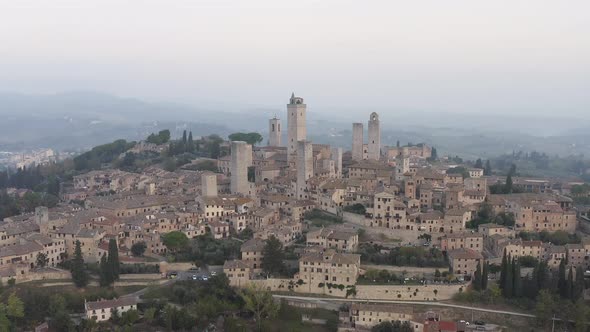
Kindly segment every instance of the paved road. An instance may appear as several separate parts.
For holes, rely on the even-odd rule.
[[[422,305],[457,308],[461,309],[492,313],[502,314],[534,318],[534,315],[511,311],[497,310],[482,308],[460,305],[438,302],[409,301],[385,300],[348,299],[332,298],[298,296],[280,295],[273,295],[273,297],[279,298],[290,299],[320,303],[324,302],[360,302],[383,303],[399,304]]]

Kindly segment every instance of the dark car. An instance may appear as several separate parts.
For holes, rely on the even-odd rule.
[[[480,320],[477,320],[473,322],[475,323],[473,324],[478,325],[485,325],[485,322]]]

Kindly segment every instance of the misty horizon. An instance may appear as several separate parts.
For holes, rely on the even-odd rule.
[[[0,36],[3,40],[0,91],[34,94],[50,94],[68,91],[95,91],[152,102],[169,102],[196,106],[219,105],[229,111],[256,108],[282,108],[292,91],[306,99],[311,111],[321,110],[327,114],[385,112],[431,112],[469,114],[517,114],[525,116],[555,115],[588,118],[590,98],[586,90],[590,83],[590,21],[586,20],[590,4],[584,1],[541,3],[537,1],[480,3],[465,1],[416,3],[381,1],[364,4],[348,1],[301,1],[281,5],[263,0],[249,2],[225,1],[174,2],[164,5],[155,1],[143,1],[139,12],[134,4],[109,1],[86,1],[56,0],[47,5],[27,0],[3,5],[0,14]]]

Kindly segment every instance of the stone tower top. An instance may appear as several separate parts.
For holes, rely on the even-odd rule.
[[[299,97],[295,97],[294,93],[292,93],[292,95],[290,99],[290,104],[293,105],[300,104],[304,104],[304,102],[303,98]]]
[[[372,112],[374,113],[371,113],[370,118],[371,121],[378,121],[379,119],[379,117],[377,113],[376,112]]]

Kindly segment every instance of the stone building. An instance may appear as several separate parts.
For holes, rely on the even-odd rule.
[[[360,271],[360,255],[354,254],[337,253],[335,250],[325,250],[327,251],[305,253],[299,260],[299,270],[298,274],[299,278],[312,287],[318,287],[319,283],[327,284],[327,283],[347,285],[355,285]]]
[[[86,319],[92,320],[93,319],[98,322],[107,321],[111,318],[113,312],[116,311],[119,315],[130,310],[137,310],[137,299],[134,297],[121,297],[121,298],[109,300],[102,300],[89,302],[85,301],[85,307]]]
[[[303,98],[297,97],[293,93],[287,106],[288,120],[288,137],[287,148],[288,160],[291,161],[297,152],[297,145],[299,141],[306,139],[306,105],[304,102]]]
[[[279,118],[275,117],[269,120],[269,132],[268,145],[271,146],[280,146],[281,144],[281,137],[282,135],[280,119]]]
[[[484,246],[483,235],[476,233],[472,233],[456,233],[448,234],[442,237],[441,242],[441,251],[447,251],[465,248],[474,250],[479,252],[483,252]]]
[[[483,267],[484,260],[482,254],[476,250],[468,249],[462,248],[464,249],[456,249],[448,251],[447,254],[449,260],[450,270],[452,274],[458,275],[473,276],[476,270],[478,263]]]
[[[368,123],[368,159],[375,160],[380,160],[381,154],[381,143],[380,138],[381,134],[379,117],[377,113],[373,112],[370,116]]]
[[[358,247],[359,242],[358,239],[358,234],[356,231],[336,228],[322,228],[310,231],[307,233],[306,244],[309,246],[320,246],[327,249],[335,249],[344,252],[354,252]]]
[[[252,270],[254,272],[263,270],[261,267],[264,249],[266,242],[265,240],[258,238],[254,238],[249,240],[242,244],[240,249],[241,253],[241,258],[243,262],[247,263]]]
[[[359,161],[363,159],[363,142],[364,138],[363,129],[363,123],[353,123],[352,154],[352,161]]]
[[[394,321],[409,322],[414,331],[421,331],[423,324],[412,321],[414,318],[413,307],[395,305],[375,304],[361,303],[355,303],[350,306],[349,313],[351,326],[357,328],[354,330],[370,329],[374,326],[387,321]]]
[[[307,182],[313,175],[314,169],[313,164],[313,147],[310,141],[300,140],[302,141],[297,142],[297,172],[296,187],[297,199],[305,199],[309,198]]]
[[[233,141],[231,144],[231,181],[230,185],[232,194],[239,194],[246,195],[249,193],[248,174],[248,161],[252,159],[252,155],[248,160],[248,144],[246,142],[238,141]]]
[[[203,196],[210,197],[217,197],[218,192],[217,189],[217,175],[214,173],[203,173],[201,176],[201,191]]]

